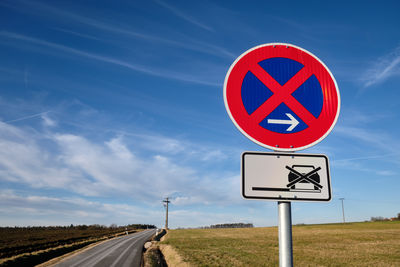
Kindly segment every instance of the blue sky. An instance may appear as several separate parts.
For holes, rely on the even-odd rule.
[[[394,217],[399,211],[400,167],[400,115],[399,106],[400,62],[399,3],[394,1],[218,1],[6,1],[0,2],[0,190],[0,225],[43,225],[148,223],[162,226],[165,212],[161,202],[164,197],[171,197],[170,227],[192,227],[231,222],[250,222],[258,226],[277,225],[277,202],[242,199],[240,191],[240,156],[243,151],[269,151],[250,141],[237,130],[224,109],[223,84],[227,71],[235,59],[245,51],[257,45],[274,42],[290,43],[301,47],[318,56],[329,68],[337,81],[341,96],[341,112],[335,128],[321,143],[301,152],[326,154],[330,157],[333,199],[330,203],[293,203],[292,208],[293,223],[317,223],[338,222],[342,220],[340,198],[345,198],[346,221],[368,220],[372,216]]]

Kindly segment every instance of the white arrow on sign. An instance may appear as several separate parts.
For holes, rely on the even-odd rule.
[[[288,131],[292,131],[299,123],[299,121],[295,118],[294,118],[292,114],[288,113],[285,113],[286,115],[290,120],[286,120],[272,119],[268,119],[268,123],[273,124],[286,124],[291,125],[285,130]]]

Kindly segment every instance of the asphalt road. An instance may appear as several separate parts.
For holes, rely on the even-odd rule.
[[[99,267],[123,267],[128,266],[139,267],[141,259],[143,244],[155,233],[155,229],[152,229],[141,232],[115,238],[84,251],[74,256],[69,257],[55,265],[57,267],[90,267],[94,266]]]

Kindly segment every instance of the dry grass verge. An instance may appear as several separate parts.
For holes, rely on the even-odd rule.
[[[400,266],[400,222],[370,222],[368,223],[360,223],[317,225],[293,226],[294,266]],[[194,266],[279,266],[279,258],[278,229],[274,227],[268,228],[222,229],[171,230],[162,244],[171,246],[182,258],[183,262],[187,262]]]
[[[152,242],[152,246],[144,253],[143,258],[143,262],[142,267],[169,267],[167,266],[174,267],[192,267],[189,263],[183,261],[182,257],[180,256],[172,246],[166,245],[159,245],[159,240],[163,241],[168,235],[169,231],[167,233],[164,229],[159,235],[154,237]]]
[[[189,267],[193,266],[191,265],[187,262],[185,262],[182,258],[176,251],[172,246],[166,245],[159,245],[160,249],[168,266],[173,267]]]
[[[166,263],[162,253],[161,252],[158,246],[153,244],[153,246],[146,250],[146,251],[143,256],[143,267],[167,267],[168,265]]]

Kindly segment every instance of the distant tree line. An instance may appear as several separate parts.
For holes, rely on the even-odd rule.
[[[156,227],[155,225],[143,224],[131,224],[126,226],[129,228],[138,229],[155,229]]]
[[[177,230],[190,229],[207,229],[224,228],[252,228],[255,226],[251,223],[227,223],[223,224],[217,224],[208,226],[204,226],[192,228],[189,227],[189,228],[180,227],[176,228]]]
[[[252,228],[254,227],[252,223],[226,223],[224,224],[219,224],[211,225],[207,228]]]
[[[400,212],[399,214],[398,212],[397,217],[387,218],[382,217],[382,216],[375,217],[371,217],[371,221],[373,222],[380,221],[400,221]]]

